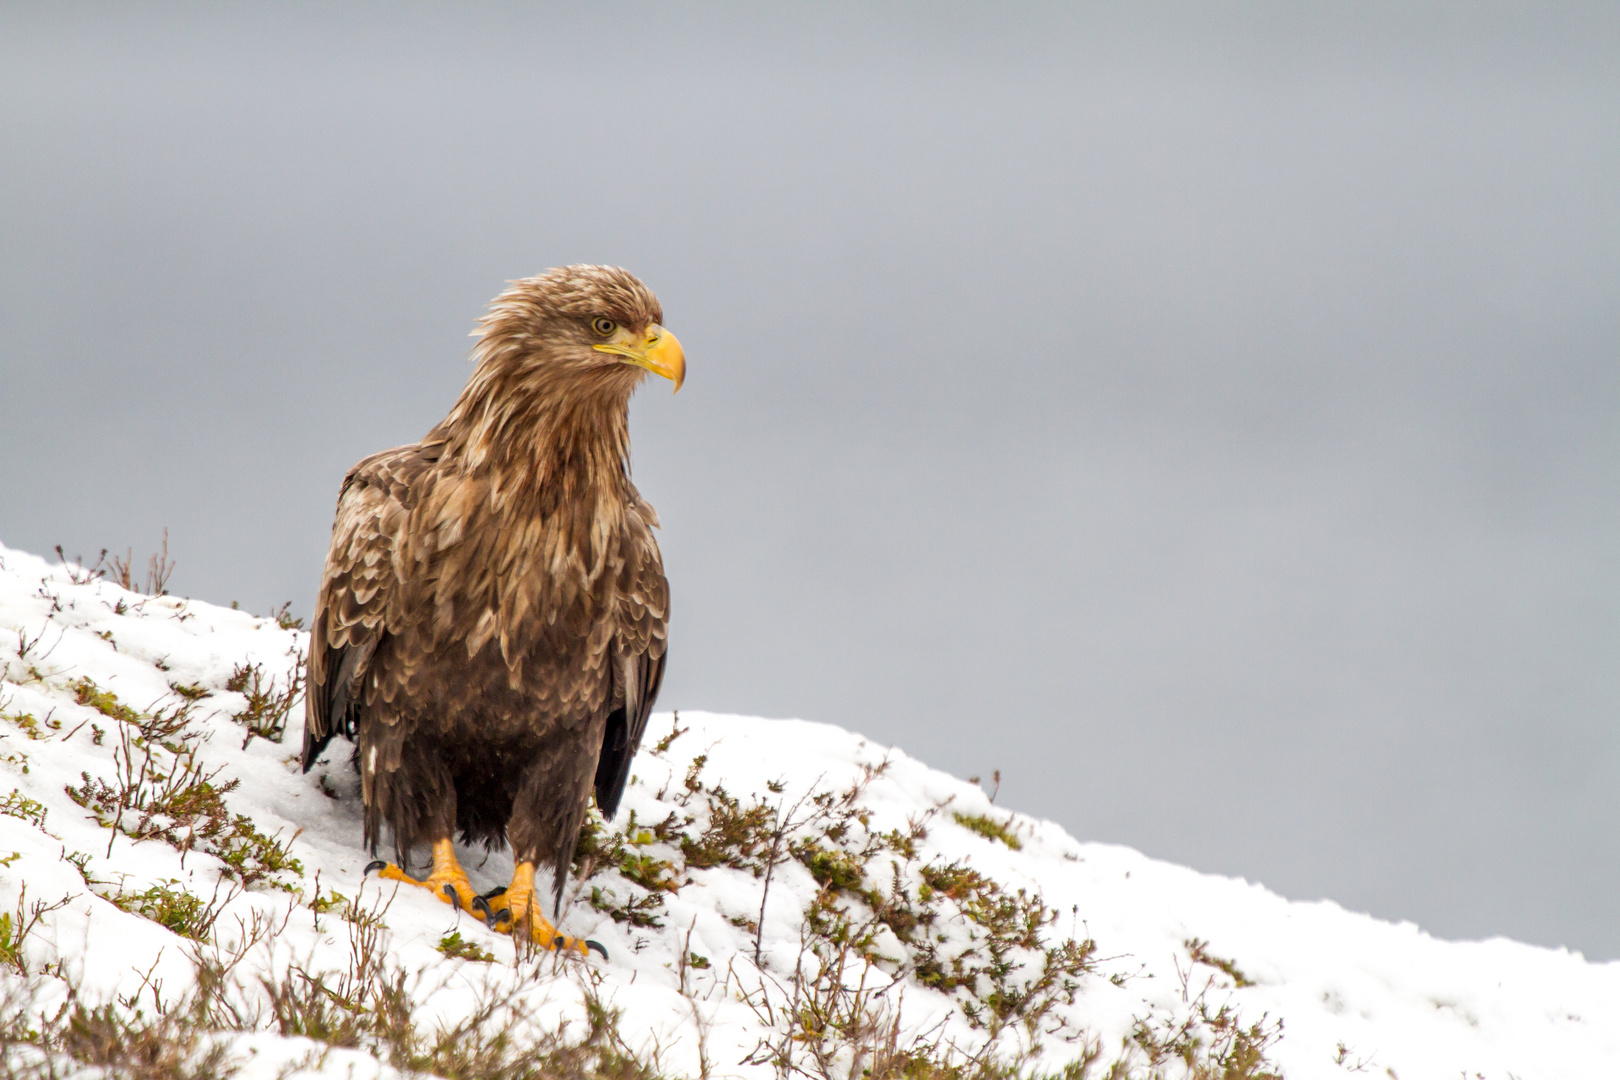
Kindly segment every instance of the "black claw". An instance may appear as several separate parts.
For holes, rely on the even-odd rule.
[[[604,946],[597,941],[588,939],[584,942],[587,950],[593,949],[599,953],[604,960],[608,960],[608,953]]]
[[[460,903],[459,896],[453,885],[447,883],[442,886],[441,890],[448,898],[453,906],[460,908]]]
[[[510,908],[502,908],[493,918],[493,924],[497,924],[504,922],[511,921],[512,915]]]
[[[363,872],[363,876],[368,875],[374,871],[378,871],[387,867],[388,864],[382,860],[375,860],[368,864]]]
[[[482,894],[482,898],[486,900],[491,900],[504,894],[507,890],[507,886],[501,885],[493,888]]]
[[[491,913],[486,898],[482,895],[478,895],[473,898],[471,905],[472,911],[484,918],[486,922],[490,920]]]

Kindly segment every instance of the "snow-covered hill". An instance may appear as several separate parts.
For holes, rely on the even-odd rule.
[[[605,945],[607,961],[522,957],[508,939],[420,891],[365,879],[357,787],[343,750],[307,777],[296,766],[302,632],[236,610],[129,592],[83,571],[0,547],[0,949],[8,1062],[112,1060],[88,1035],[69,1032],[62,1004],[117,1016],[118,1054],[160,1022],[207,1036],[182,1046],[172,1075],[377,1075],[403,1067],[469,1075],[520,1075],[479,1026],[500,1023],[555,1050],[590,1044],[598,1071],[674,1077],[922,1075],[1056,1072],[1090,1060],[1090,1074],[1315,1077],[1620,1077],[1620,966],[1508,941],[1448,942],[1322,903],[1291,903],[1247,882],[1195,873],[996,807],[981,789],[833,726],[686,712],[655,716],[618,821],[593,827],[569,884],[562,928]],[[479,887],[505,883],[511,860],[477,850],[462,855]],[[414,1035],[378,1036],[400,1001],[412,1014],[389,1029]],[[453,1053],[495,1054],[470,1067]]]

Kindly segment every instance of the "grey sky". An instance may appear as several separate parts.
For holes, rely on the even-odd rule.
[[[962,775],[1004,770],[1002,803],[1058,819],[1075,833],[1460,936],[1503,934],[1620,958],[1620,8],[1388,5],[770,7],[654,7],[0,6],[0,541],[36,551],[150,550],[168,525],[179,593],[309,611],[341,474],[367,452],[415,439],[442,415],[464,380],[468,329],[505,280],[573,260],[624,264],[655,288],[690,358],[686,390],[649,386],[633,407],[636,481],[660,510],[676,615],[663,705],[806,717],[855,728]]]

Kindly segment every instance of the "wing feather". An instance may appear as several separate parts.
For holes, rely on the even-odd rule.
[[[661,684],[667,651],[668,589],[660,552],[652,531],[658,519],[651,507],[632,489],[630,536],[620,582],[615,679],[623,694],[623,705],[609,716],[594,783],[598,807],[609,820],[615,815],[628,778],[630,764],[639,747]]]
[[[434,446],[417,444],[372,455],[350,470],[340,491],[332,537],[313,619],[309,657],[302,767],[307,773],[335,733],[351,738],[362,701],[361,686],[377,648],[389,631],[389,617],[401,588],[404,533],[417,482],[436,457]]]

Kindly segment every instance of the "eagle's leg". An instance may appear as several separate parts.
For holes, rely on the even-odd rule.
[[[516,864],[512,884],[492,899],[491,906],[500,908],[491,916],[491,925],[498,931],[516,933],[526,930],[534,944],[545,950],[577,951],[587,956],[593,947],[606,958],[606,951],[599,943],[562,935],[543,913],[543,903],[534,896],[534,876],[537,869],[533,863],[525,861]]]
[[[416,879],[394,864],[377,861],[365,868],[367,873],[375,869],[381,878],[426,888],[441,900],[471,912],[475,910],[474,902],[478,895],[456,858],[452,839],[444,838],[434,842],[432,846],[433,869],[425,880]]]

